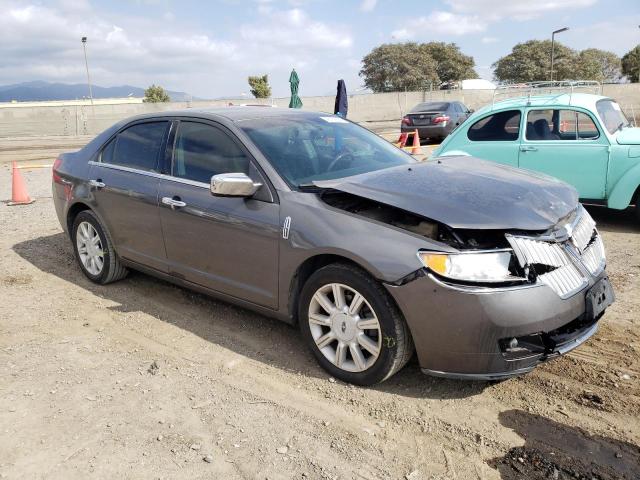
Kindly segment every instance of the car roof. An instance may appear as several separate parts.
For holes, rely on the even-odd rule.
[[[611,98],[599,95],[583,93],[559,93],[553,94],[515,97],[499,101],[484,107],[477,112],[479,114],[484,113],[489,111],[502,110],[510,108],[519,108],[527,106],[542,107],[554,107],[569,106],[580,107],[591,110],[594,110],[598,101]]]
[[[126,119],[126,123],[133,121],[166,117],[207,118],[220,121],[220,120],[234,123],[245,120],[272,117],[285,117],[300,118],[334,115],[330,113],[307,111],[303,111],[298,109],[280,108],[264,108],[260,106],[228,106],[226,107],[192,108],[188,109],[163,111],[142,114]]]

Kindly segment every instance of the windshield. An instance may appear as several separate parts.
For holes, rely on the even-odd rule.
[[[597,111],[607,131],[612,134],[622,127],[629,125],[629,122],[622,111],[619,105],[615,101],[608,99],[603,100],[599,100],[596,104]]]
[[[446,111],[449,106],[449,102],[428,102],[419,104],[412,109],[411,112],[439,111]]]
[[[355,124],[338,117],[327,114],[323,116],[270,117],[240,121],[238,125],[246,133],[284,179],[294,187],[305,186],[317,180],[329,180],[415,162],[413,158],[377,135]]]

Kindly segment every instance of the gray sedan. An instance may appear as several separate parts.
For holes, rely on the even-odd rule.
[[[579,203],[574,189],[554,179],[479,160],[451,157],[421,163],[362,127],[334,115],[270,108],[235,107],[226,109],[165,112],[127,119],[106,130],[79,152],[62,154],[55,162],[53,172],[54,203],[63,228],[68,232],[81,270],[92,281],[103,285],[124,278],[132,268],[300,326],[302,336],[322,367],[338,379],[364,385],[381,382],[401,369],[416,351],[419,364],[425,373],[460,378],[502,378],[526,372],[541,362],[573,349],[592,335],[613,294],[605,272],[604,246],[592,219]]]
[[[428,139],[436,141],[441,141],[469,117],[473,111],[460,102],[453,101],[451,102],[426,102],[416,105],[408,114],[404,116],[401,122],[401,132],[406,133],[418,130],[419,136],[422,140]]]

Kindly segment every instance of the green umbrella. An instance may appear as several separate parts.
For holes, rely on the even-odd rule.
[[[289,104],[289,108],[301,108],[303,104],[298,94],[298,88],[300,80],[294,68],[291,73],[289,80],[291,91],[291,99]]]

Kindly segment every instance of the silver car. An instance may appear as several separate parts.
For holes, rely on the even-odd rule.
[[[614,297],[606,275],[604,248],[593,220],[578,202],[574,188],[553,179],[488,162],[452,157],[421,163],[364,128],[334,115],[273,108],[234,107],[215,110],[192,110],[145,115],[125,120],[106,130],[79,152],[63,154],[55,162],[53,172],[54,203],[62,226],[69,234],[81,271],[92,281],[103,285],[123,278],[133,268],[300,326],[303,338],[323,368],[343,381],[366,385],[383,381],[401,369],[415,353],[424,373],[460,378],[495,379],[520,374],[581,344],[595,332],[598,320]]]

